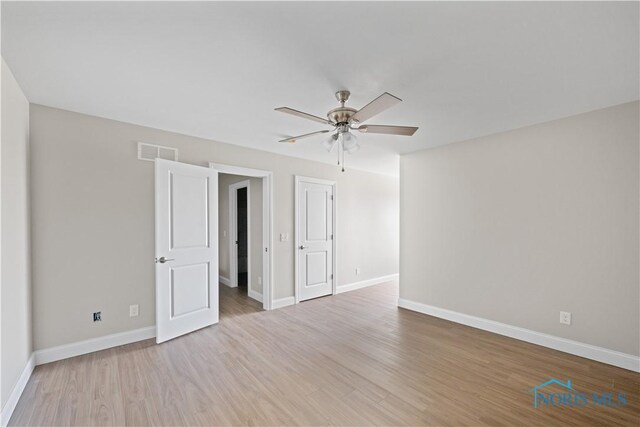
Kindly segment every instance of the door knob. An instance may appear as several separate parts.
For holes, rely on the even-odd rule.
[[[304,246],[302,245],[298,247],[300,248],[298,249],[302,250],[308,248],[308,246]]]
[[[156,260],[157,264],[158,262],[161,263],[165,263],[169,261],[173,261],[175,259],[167,259],[167,258],[163,256],[164,257],[161,257],[157,259]]]

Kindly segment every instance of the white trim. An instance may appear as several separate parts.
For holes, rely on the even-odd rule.
[[[152,326],[144,328],[103,336],[73,343],[36,351],[34,352],[36,365],[44,364],[106,349],[152,338],[156,337],[156,327]]]
[[[619,352],[596,346],[538,332],[490,320],[469,315],[400,298],[397,303],[399,307],[451,321],[502,335],[575,355],[640,373],[640,357]]]
[[[10,420],[13,413],[22,394],[35,367],[35,356],[33,352],[27,362],[20,376],[11,393],[0,414],[0,426],[6,426]]]
[[[262,303],[262,294],[258,292],[253,290],[250,288],[250,284],[248,284],[248,296],[253,299],[257,301]]]
[[[284,298],[278,299],[273,301],[272,308],[275,309],[281,308],[295,304],[295,298],[293,297],[286,297]]]
[[[337,295],[338,274],[338,270],[337,266],[338,260],[338,248],[337,244],[338,238],[338,212],[337,208],[338,202],[338,189],[337,182],[334,182],[333,187],[333,222],[332,220],[333,228],[333,249],[332,247],[333,255],[333,273],[332,294]]]
[[[304,176],[300,175],[295,175],[296,178],[301,181],[317,184],[326,185],[330,185],[332,186],[336,184],[336,181],[317,178]]]
[[[216,169],[220,173],[230,174],[235,175],[241,175],[251,177],[263,178],[271,175],[273,173],[271,171],[256,169],[233,165],[221,164],[213,162],[209,162],[209,167]]]
[[[337,286],[336,293],[338,294],[359,289],[374,285],[399,279],[399,274],[393,274],[391,275],[383,276],[362,281]]]
[[[298,231],[300,214],[299,203],[299,186],[300,182],[305,182],[331,186],[333,198],[332,202],[332,211],[333,216],[332,221],[333,233],[332,250],[333,255],[332,270],[332,295],[337,294],[338,272],[337,264],[338,260],[337,250],[338,232],[338,226],[337,205],[338,201],[337,186],[337,182],[335,181],[296,175],[294,177],[294,239],[295,243],[294,250],[294,303],[297,304],[300,302],[299,297],[299,259],[298,248],[301,244],[299,241],[299,235]]]
[[[273,266],[274,258],[272,254],[273,242],[273,224],[274,212],[273,199],[274,195],[273,178],[270,172],[263,179],[262,183],[263,191],[262,203],[263,207],[263,237],[262,244],[264,248],[263,255],[262,296],[263,294],[263,309],[268,310],[272,310],[273,290],[271,285],[274,281],[274,270]]]
[[[247,283],[251,284],[251,219],[250,180],[245,180],[228,185],[229,211],[228,215],[229,227],[229,270],[231,287],[238,287],[238,281],[239,268],[237,260],[238,256],[237,254],[238,246],[235,242],[238,240],[237,213],[237,191],[243,188],[247,188],[247,209],[246,213],[247,229]]]
[[[264,250],[262,282],[263,284],[263,308],[271,311],[272,307],[273,294],[272,285],[274,278],[274,261],[272,253],[273,243],[273,212],[274,208],[273,203],[273,196],[274,192],[273,183],[273,173],[270,171],[248,168],[239,166],[227,165],[210,162],[209,167],[215,169],[220,173],[232,174],[253,177],[262,178],[263,192],[263,237],[262,246]]]
[[[298,250],[299,244],[299,236],[298,229],[300,220],[299,219],[299,186],[300,176],[294,176],[294,249],[294,303],[297,304],[299,303],[299,256]]]
[[[219,276],[219,282],[229,287],[231,287],[231,282],[229,278],[223,276]]]

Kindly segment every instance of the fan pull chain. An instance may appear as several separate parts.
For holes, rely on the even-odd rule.
[[[337,140],[338,150],[337,148],[338,160],[337,162],[338,166],[342,165],[341,172],[345,172],[344,164],[345,162],[345,156],[343,144],[341,137],[340,136]]]

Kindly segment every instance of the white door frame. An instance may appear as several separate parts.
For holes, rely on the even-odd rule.
[[[273,307],[273,291],[272,287],[273,279],[273,253],[272,249],[273,245],[273,173],[269,171],[230,165],[220,164],[211,161],[208,166],[215,169],[220,173],[262,178],[263,196],[262,207],[263,205],[263,237],[262,241],[263,253],[263,270],[262,274],[263,280],[263,310],[271,310]]]
[[[333,255],[332,272],[333,276],[332,285],[332,294],[336,295],[338,277],[337,270],[337,264],[338,260],[337,253],[337,241],[338,237],[337,228],[337,203],[338,199],[337,194],[337,185],[336,181],[327,180],[310,177],[295,175],[294,205],[295,213],[295,218],[294,233],[295,237],[294,276],[294,289],[295,303],[299,304],[299,259],[298,248],[301,244],[298,230],[300,218],[299,201],[299,186],[300,182],[307,182],[332,186],[333,194],[333,234],[332,249]]]
[[[229,206],[229,237],[230,271],[229,271],[231,287],[238,287],[238,265],[237,258],[238,246],[235,242],[237,239],[237,191],[242,188],[247,188],[247,210],[246,214],[247,218],[247,270],[248,294],[251,287],[251,240],[250,235],[251,231],[250,218],[251,218],[250,211],[251,207],[250,198],[250,180],[246,180],[231,184],[228,186]]]

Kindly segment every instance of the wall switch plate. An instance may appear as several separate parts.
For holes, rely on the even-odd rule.
[[[98,312],[94,312],[93,315],[93,320],[94,322],[101,321],[101,313],[100,311]]]
[[[130,305],[130,317],[137,317],[139,314],[139,305],[137,304],[133,304],[135,305]]]
[[[355,270],[355,274],[358,275],[360,274],[360,269],[358,266]]]
[[[560,315],[560,323],[562,324],[571,325],[571,316],[572,316],[570,312],[562,312],[561,310]]]
[[[288,233],[281,233],[280,236],[280,241],[283,242],[287,242],[289,240],[289,236]]]
[[[262,285],[262,278],[259,276],[257,279],[258,285]]]

